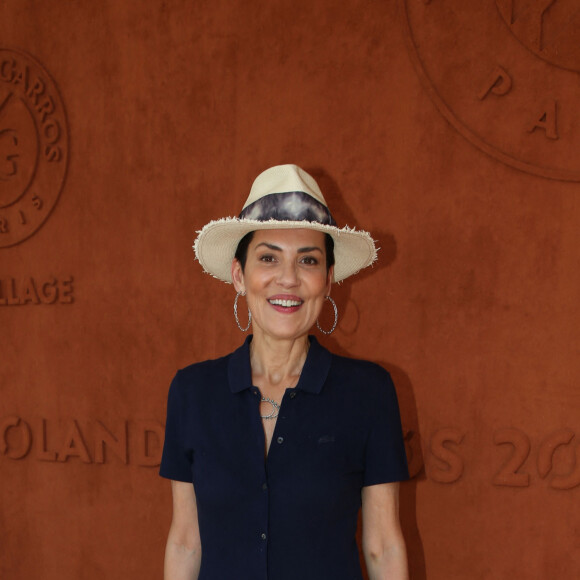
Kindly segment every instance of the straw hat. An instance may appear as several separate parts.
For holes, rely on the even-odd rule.
[[[273,167],[260,174],[253,183],[249,196],[238,218],[225,218],[209,222],[199,231],[193,247],[198,260],[206,273],[231,284],[231,265],[239,242],[249,232],[266,229],[283,229],[306,228],[330,234],[333,239],[335,259],[334,281],[338,282],[370,265],[376,260],[377,252],[373,239],[367,232],[347,227],[339,229],[331,215],[326,202],[315,180],[307,173],[296,165],[287,164]]]

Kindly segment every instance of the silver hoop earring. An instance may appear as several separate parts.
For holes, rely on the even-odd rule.
[[[330,335],[335,329],[337,325],[338,319],[338,310],[336,304],[333,299],[329,296],[326,296],[325,299],[330,301],[333,307],[334,311],[334,322],[330,330],[326,331],[321,328],[317,319],[316,324],[316,325],[320,332],[321,332],[326,335]]]
[[[238,327],[242,332],[246,332],[250,328],[252,316],[250,311],[248,307],[248,318],[249,318],[247,326],[244,329],[240,324],[238,316],[238,300],[240,295],[245,296],[245,292],[237,292],[234,303],[234,315],[236,323]]]

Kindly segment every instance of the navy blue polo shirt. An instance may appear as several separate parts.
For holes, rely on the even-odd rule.
[[[298,385],[285,391],[268,455],[265,458],[265,439],[259,411],[260,391],[252,384],[249,350],[251,335],[239,349],[225,357],[192,365],[179,371],[171,384],[168,403],[165,441],[160,473],[165,478],[194,483],[202,548],[200,580],[362,580],[355,535],[362,487],[407,479],[408,473],[396,394],[389,374],[380,366],[370,362],[336,356],[324,348],[311,335],[309,351]]]

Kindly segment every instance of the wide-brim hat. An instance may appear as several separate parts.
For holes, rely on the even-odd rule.
[[[260,174],[253,183],[249,196],[238,218],[229,217],[209,222],[199,231],[193,247],[198,260],[206,273],[231,284],[231,266],[239,242],[249,232],[268,229],[293,229],[306,228],[330,234],[334,242],[334,281],[339,282],[373,263],[378,255],[375,244],[369,233],[349,227],[338,228],[329,210],[326,202],[314,178],[296,165],[289,164],[272,167]]]

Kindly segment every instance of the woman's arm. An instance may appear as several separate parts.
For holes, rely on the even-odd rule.
[[[199,573],[201,561],[201,544],[199,532],[195,492],[192,484],[178,481],[172,481],[173,511],[173,516],[166,547],[164,570],[164,580],[197,580]]]
[[[363,487],[362,493],[362,523],[363,535],[362,539],[363,551],[370,580],[409,580],[408,572],[406,550],[399,520],[399,483],[387,483]]]

